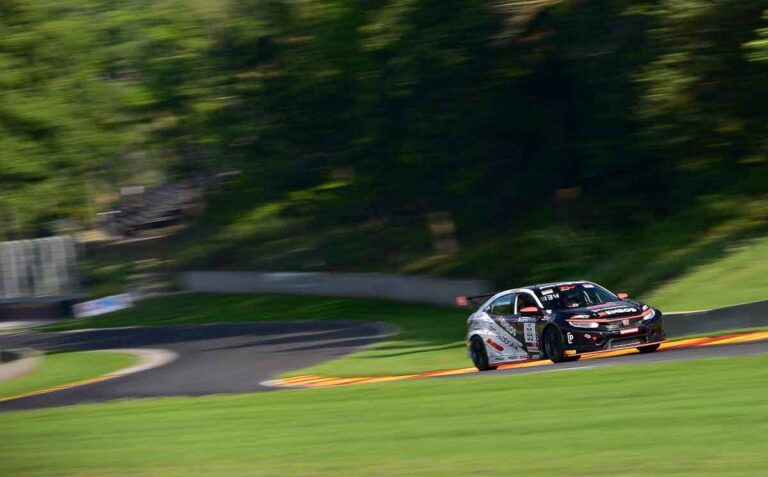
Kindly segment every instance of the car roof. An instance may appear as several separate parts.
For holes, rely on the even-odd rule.
[[[521,288],[529,289],[534,291],[546,288],[555,288],[561,286],[577,284],[583,284],[587,283],[591,284],[593,283],[585,280],[576,280],[572,281],[567,281],[546,283],[526,286]]]
[[[555,282],[531,285],[520,287],[512,288],[504,290],[497,292],[490,296],[493,298],[505,294],[518,292],[523,291],[535,292],[539,289],[550,288],[555,288],[561,286],[571,285],[576,284],[590,284],[594,283],[584,280],[576,280],[574,281],[569,281]]]
[[[531,285],[503,290],[489,296],[482,304],[485,304],[494,300],[504,295],[512,293],[518,293],[522,291],[531,292],[535,295],[537,290],[575,284],[586,284],[584,283],[592,284],[592,282],[585,280],[576,280],[570,281],[555,282]]]

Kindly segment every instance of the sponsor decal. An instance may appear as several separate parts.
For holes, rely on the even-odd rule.
[[[617,314],[630,313],[636,313],[638,310],[632,307],[623,307],[621,308],[617,308],[600,311],[598,314],[600,316],[608,316]]]
[[[626,334],[630,334],[639,332],[639,328],[635,327],[636,328],[632,328],[624,329],[620,330],[620,334],[622,335]]]
[[[568,344],[572,344],[573,342],[574,337],[572,333],[570,332],[568,332],[567,335],[567,340]]]
[[[492,334],[497,340],[502,342],[507,346],[518,349],[522,345],[514,339],[511,339],[501,334],[495,330],[489,330],[489,334]]]
[[[536,317],[521,317],[519,320],[520,323],[535,323],[537,319]]]
[[[630,323],[631,322],[627,319],[622,320],[622,322],[623,326],[628,326]]]
[[[545,302],[547,301],[551,301],[556,299],[559,298],[559,294],[552,294],[548,295],[546,295],[542,296],[541,300]]]
[[[497,323],[499,326],[509,333],[514,337],[516,337],[516,330],[513,325],[512,325],[504,319],[500,319]]]
[[[587,339],[591,339],[591,335],[589,334],[584,334],[584,337]]]
[[[552,289],[549,289],[541,291],[542,295],[548,295],[553,293],[553,291]]]
[[[560,292],[565,291],[573,289],[577,288],[576,287],[575,285],[567,285],[565,286],[561,286],[559,289]]]
[[[594,288],[594,285],[590,284],[583,284],[582,286],[585,288]]]
[[[503,351],[504,349],[504,347],[497,343],[492,339],[491,338],[487,338],[486,341],[486,343],[498,351]]]

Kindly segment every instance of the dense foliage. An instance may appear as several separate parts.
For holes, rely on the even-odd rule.
[[[220,228],[249,214],[263,220],[264,204],[273,204],[287,231],[333,231],[335,244],[355,235],[376,251],[375,232],[394,250],[376,258],[397,261],[409,247],[433,248],[435,235],[449,235],[441,251],[501,234],[514,234],[542,223],[583,230],[601,226],[628,227],[688,207],[704,194],[757,195],[765,192],[768,114],[768,25],[766,0],[615,1],[595,0],[512,2],[484,0],[237,0],[68,0],[1,0],[0,5],[0,211],[4,236],[46,232],[54,218],[74,217],[87,224],[99,206],[99,196],[123,184],[160,182],[181,173],[224,165],[244,171],[208,221]],[[323,260],[354,252],[325,249]]]

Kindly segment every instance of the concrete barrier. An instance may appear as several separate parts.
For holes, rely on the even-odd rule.
[[[678,313],[664,313],[664,328],[667,336],[672,337],[711,332],[730,329],[761,327],[768,327],[768,300],[729,306],[710,310]]]
[[[492,283],[482,280],[469,280],[372,273],[283,272],[213,272],[196,271],[179,273],[178,282],[183,290],[193,292],[224,293],[264,293],[333,296],[369,298],[447,305],[454,305],[456,296],[465,295],[477,295],[493,292]]]
[[[215,293],[263,293],[373,298],[454,306],[456,295],[478,295],[494,292],[491,282],[480,280],[466,280],[372,273],[288,272],[216,272],[197,271],[180,273],[177,278],[183,291]],[[664,314],[664,327],[668,337],[673,337],[732,329],[759,327],[768,327],[768,300],[703,311]]]

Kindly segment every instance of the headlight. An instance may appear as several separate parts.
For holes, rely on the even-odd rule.
[[[655,309],[651,308],[649,308],[646,312],[645,316],[643,318],[644,321],[650,320],[654,318],[656,314]]]
[[[575,327],[580,328],[596,328],[599,326],[597,322],[591,321],[567,320],[568,323]]]

